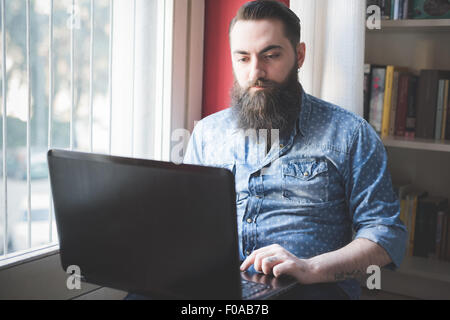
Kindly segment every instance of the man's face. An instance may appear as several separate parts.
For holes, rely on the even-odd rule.
[[[303,62],[304,54],[304,45],[300,44],[294,49],[289,39],[285,36],[284,29],[282,22],[278,20],[252,20],[248,21],[238,20],[234,26],[230,35],[230,39],[233,68],[235,78],[241,88],[252,93],[262,89],[254,83],[259,79],[269,80],[279,84],[285,83],[290,73],[293,68],[299,68]]]
[[[231,92],[231,102],[234,110],[238,112],[238,126],[243,129],[289,129],[296,117],[300,103],[300,87],[298,80],[297,70],[303,62],[304,54],[304,44],[299,44],[295,52],[290,40],[285,37],[282,22],[275,20],[255,20],[250,21],[237,21],[231,32],[230,37],[235,82]]]

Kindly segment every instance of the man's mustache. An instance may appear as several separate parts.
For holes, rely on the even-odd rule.
[[[279,88],[280,86],[278,83],[270,80],[262,79],[258,79],[253,82],[251,82],[249,86],[248,85],[247,90],[253,87],[268,88]]]

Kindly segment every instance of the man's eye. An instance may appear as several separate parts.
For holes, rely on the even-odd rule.
[[[246,57],[241,57],[243,58],[239,58],[238,61],[239,62],[247,62],[248,60],[248,58]]]
[[[281,55],[279,54],[269,54],[271,55],[266,55],[265,58],[270,60],[271,59],[275,59],[279,57]]]

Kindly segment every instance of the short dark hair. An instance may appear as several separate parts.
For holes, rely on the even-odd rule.
[[[284,31],[286,36],[290,41],[295,51],[297,44],[300,42],[301,34],[300,18],[284,4],[275,0],[257,0],[248,2],[241,6],[236,15],[232,20],[229,27],[229,36],[231,33],[232,29],[237,21],[242,20],[246,21],[251,20],[273,19],[281,21],[284,26]]]

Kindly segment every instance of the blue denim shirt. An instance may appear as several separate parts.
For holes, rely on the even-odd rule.
[[[184,163],[227,168],[234,173],[236,183],[239,248],[241,260],[256,249],[277,243],[300,258],[309,258],[342,248],[354,239],[361,238],[369,239],[384,248],[391,257],[394,267],[398,267],[403,259],[406,243],[406,230],[399,218],[400,210],[398,200],[394,192],[387,164],[387,156],[382,142],[371,126],[362,118],[344,109],[303,93],[301,110],[297,122],[290,135],[280,136],[278,145],[274,145],[268,154],[265,144],[236,128],[235,114],[230,108],[205,118],[196,125],[184,157]],[[360,286],[356,280],[345,280],[338,284],[352,299],[360,296]]]

